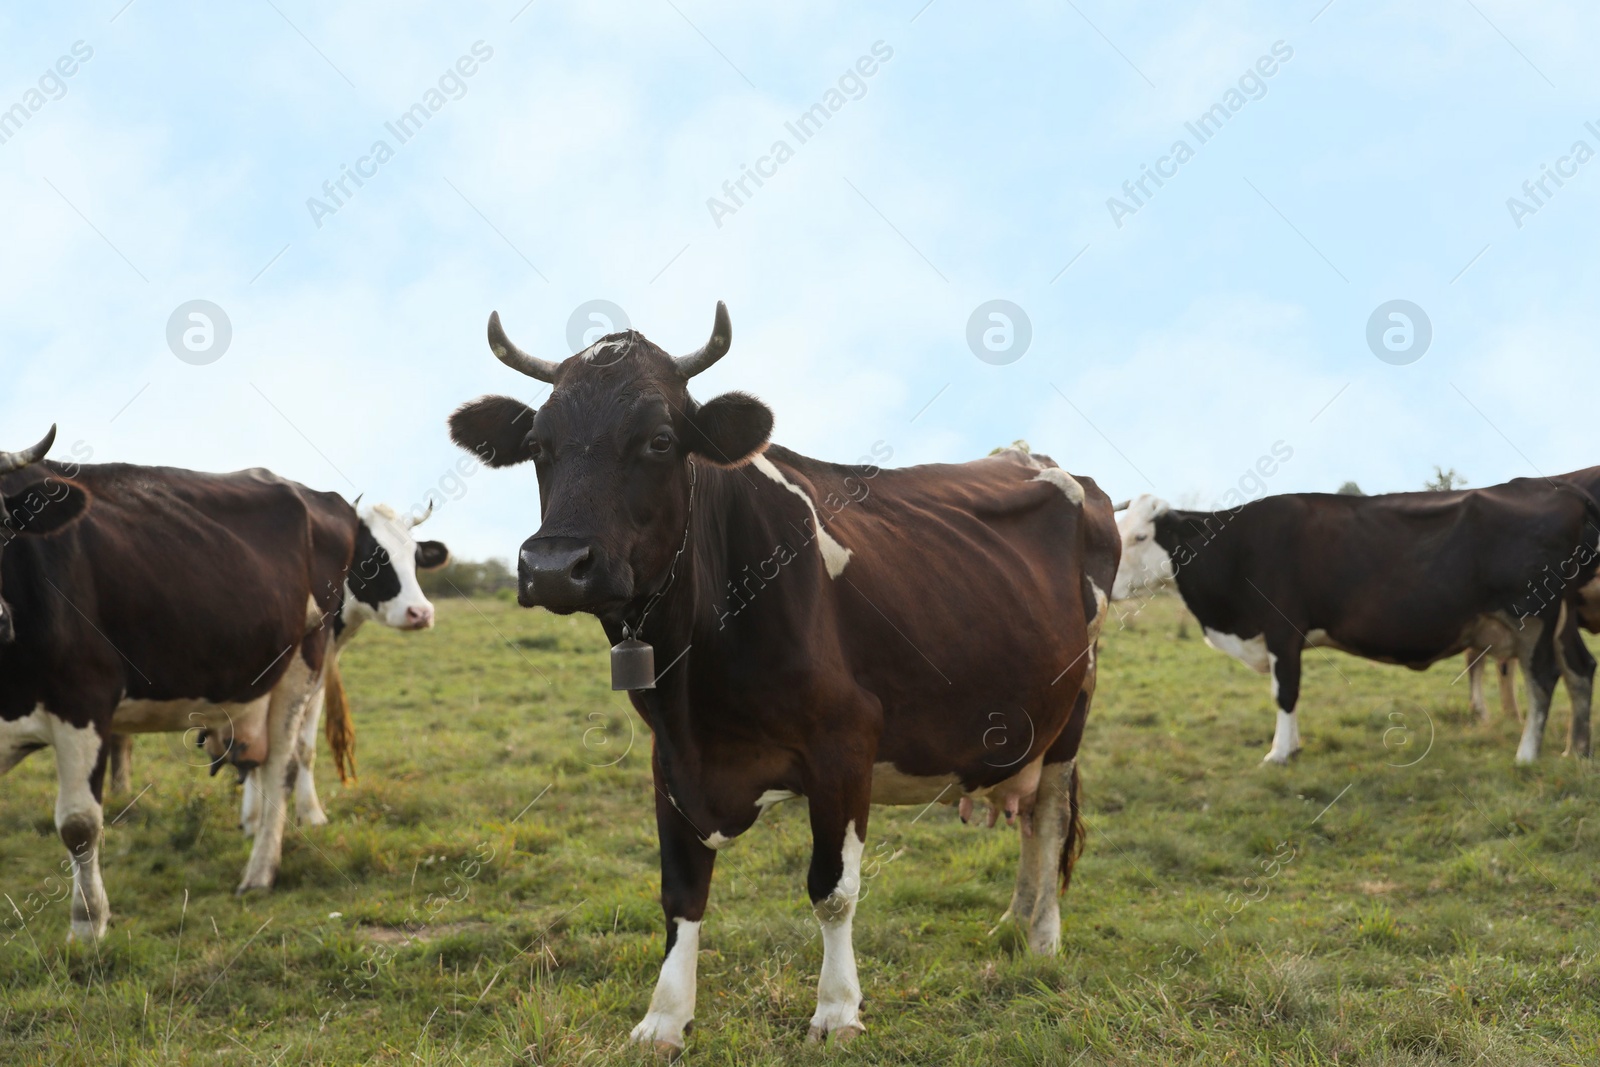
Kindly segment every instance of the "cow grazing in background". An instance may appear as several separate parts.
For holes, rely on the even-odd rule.
[[[42,460],[51,438],[6,463],[0,486],[6,512],[0,574],[9,641],[0,646],[0,771],[38,748],[54,746],[60,783],[55,822],[75,865],[70,934],[90,940],[104,934],[109,910],[98,863],[107,741],[112,733],[203,729],[233,739],[232,753],[259,750],[264,812],[239,890],[269,888],[278,872],[287,799],[298,771],[297,740],[307,707],[321,688],[361,524],[355,509],[337,494],[315,492],[263,470],[218,474],[116,464],[63,468]],[[250,722],[264,723],[263,737],[239,744],[232,727]]]
[[[533,461],[539,482],[542,525],[519,551],[519,603],[597,616],[613,645],[639,639],[652,646],[659,678],[630,697],[654,735],[652,760],[667,934],[665,963],[635,1041],[677,1049],[694,1014],[696,954],[715,858],[774,803],[804,795],[814,843],[806,885],[822,930],[823,958],[810,1037],[846,1040],[863,1029],[851,934],[871,805],[983,799],[1023,818],[1022,854],[1011,909],[1035,952],[1054,952],[1060,937],[1059,896],[1081,845],[1076,759],[1093,689],[1096,640],[1117,566],[1118,544],[1110,502],[1091,480],[1075,478],[1045,458],[1012,451],[971,463],[886,470],[822,463],[768,443],[773,413],[753,397],[731,392],[700,404],[689,393],[689,380],[728,352],[732,328],[720,303],[711,340],[694,354],[675,359],[634,331],[612,334],[558,365],[526,354],[489,318],[489,342],[498,359],[554,387],[538,412],[509,397],[480,397],[450,417],[452,438],[496,467]]]
[[[1514,672],[1515,652],[1503,627],[1498,634],[1492,630],[1482,635],[1467,652],[1471,682],[1471,707],[1486,722],[1490,716],[1483,696],[1481,680],[1485,662],[1485,654],[1497,662],[1502,710],[1521,719],[1522,715],[1517,703],[1512,678]],[[1580,588],[1577,608],[1579,624],[1589,633],[1600,633],[1600,576]],[[1600,467],[1590,467],[1555,477],[1551,480],[1565,482],[1578,486],[1595,499],[1600,500]],[[1547,581],[1546,576],[1540,575],[1540,581]]]
[[[375,620],[388,627],[408,631],[431,628],[435,611],[417,581],[417,571],[441,568],[450,560],[447,547],[439,541],[414,541],[411,532],[432,514],[400,516],[386,504],[361,505],[356,504],[359,521],[354,557],[345,577],[343,601],[328,621],[334,630],[333,648],[324,671],[324,686],[314,694],[305,714],[298,741],[294,787],[296,816],[305,825],[323,825],[328,821],[315,788],[313,770],[318,728],[325,706],[330,713],[326,721],[328,739],[342,783],[354,770],[354,729],[339,670],[339,656],[365,622]],[[229,731],[204,731],[202,742],[212,761],[212,774],[229,761],[239,768],[242,780],[241,825],[249,837],[255,833],[262,814],[259,761],[241,756],[252,749],[249,738],[265,738],[265,723],[233,721]],[[113,792],[130,790],[131,735],[115,734],[109,755]]]
[[[1529,710],[1516,762],[1536,760],[1556,679],[1565,678],[1575,708],[1567,752],[1589,755],[1589,706],[1595,662],[1584,647],[1573,612],[1600,563],[1600,506],[1584,489],[1559,481],[1522,479],[1484,489],[1380,495],[1288,494],[1263,498],[1224,512],[1182,511],[1148,494],[1132,500],[1119,520],[1124,550],[1113,596],[1120,599],[1172,580],[1213,647],[1270,676],[1279,718],[1267,761],[1283,764],[1300,748],[1297,710],[1303,650],[1322,646],[1417,669],[1462,652],[1489,628],[1510,637],[1528,683]]]

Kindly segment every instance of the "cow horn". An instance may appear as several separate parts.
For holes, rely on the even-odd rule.
[[[16,452],[0,452],[0,474],[24,468],[42,459],[53,444],[58,428],[53,424],[43,439],[31,448]]]
[[[502,328],[497,311],[492,311],[488,323],[488,340],[492,351],[502,363],[528,376],[547,383],[553,383],[559,364],[529,355],[511,342]]]
[[[1113,505],[1113,511],[1123,511],[1128,509],[1131,504],[1131,499],[1127,499]]]
[[[426,511],[419,516],[412,517],[408,524],[408,528],[414,528],[420,525],[428,519],[434,509],[434,502],[430,499]]]
[[[727,353],[731,345],[731,321],[724,302],[717,301],[713,330],[709,339],[703,347],[690,354],[675,358],[675,362],[682,377],[687,380],[709,368]]]

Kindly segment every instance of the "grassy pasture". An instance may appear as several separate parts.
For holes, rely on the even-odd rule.
[[[1516,721],[1472,722],[1454,662],[1420,674],[1330,653],[1308,655],[1302,701],[1304,752],[1289,769],[1258,766],[1273,730],[1267,681],[1206,647],[1173,599],[1159,598],[1102,638],[1101,686],[1082,757],[1090,841],[1065,905],[1063,955],[1031,959],[1012,928],[993,929],[1009,901],[1017,831],[961,826],[953,809],[874,809],[856,935],[869,1033],[843,1051],[804,1046],[822,949],[803,891],[809,841],[802,802],[780,806],[720,858],[702,942],[697,1019],[688,1061],[734,1065],[800,1062],[1094,1064],[1600,1064],[1599,779],[1591,765],[1559,757],[1567,717],[1562,697],[1539,766],[1513,768]],[[647,738],[608,681],[599,626],[487,600],[439,602],[440,628],[414,636],[368,627],[344,660],[359,731],[360,782],[342,790],[320,760],[330,826],[289,832],[280,883],[273,895],[233,898],[248,846],[236,829],[238,791],[164,738],[142,738],[134,751],[137,798],[110,799],[103,865],[114,916],[100,946],[66,946],[52,756],[41,752],[0,782],[0,886],[11,921],[0,933],[0,1064],[473,1064],[638,1062],[624,1040],[648,1002],[662,948]]]

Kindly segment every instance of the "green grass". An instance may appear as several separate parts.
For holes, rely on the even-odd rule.
[[[1064,908],[1062,956],[1031,959],[1014,929],[991,930],[1009,902],[1017,832],[961,826],[953,809],[874,809],[856,937],[869,1033],[843,1051],[805,1047],[821,947],[803,892],[809,842],[803,805],[781,805],[720,858],[704,933],[691,1061],[735,1065],[795,1062],[1093,1064],[1593,1064],[1600,1061],[1598,776],[1589,764],[1560,758],[1564,699],[1537,767],[1513,768],[1516,722],[1473,723],[1456,662],[1420,675],[1331,653],[1309,655],[1302,704],[1304,752],[1288,769],[1259,766],[1273,727],[1266,680],[1206,647],[1171,599],[1159,599],[1102,639],[1101,684],[1082,758],[1090,841]],[[344,660],[359,732],[360,783],[342,790],[319,761],[331,826],[289,833],[277,891],[241,900],[231,895],[248,851],[236,828],[237,790],[158,737],[135,746],[135,791],[152,786],[109,830],[102,861],[114,916],[99,947],[66,946],[67,906],[51,896],[64,851],[53,833],[54,766],[41,752],[0,784],[0,886],[29,918],[19,935],[0,946],[0,1064],[637,1063],[624,1039],[647,1005],[662,947],[646,736],[608,680],[599,626],[489,601],[441,601],[439,629],[410,636],[368,627]],[[132,798],[110,800],[108,822]]]

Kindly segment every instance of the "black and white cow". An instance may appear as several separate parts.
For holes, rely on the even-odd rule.
[[[1297,710],[1303,650],[1324,647],[1420,669],[1496,634],[1510,641],[1526,675],[1530,707],[1516,761],[1522,764],[1536,759],[1556,679],[1564,677],[1575,705],[1568,752],[1589,754],[1588,719],[1594,664],[1578,632],[1576,609],[1600,562],[1600,507],[1586,490],[1560,480],[1520,479],[1502,485],[1462,491],[1358,496],[1307,493],[1266,497],[1226,511],[1181,511],[1148,494],[1132,500],[1119,517],[1123,553],[1112,596],[1120,600],[1172,581],[1203,629],[1209,645],[1270,676],[1279,718],[1267,761],[1283,765],[1300,747]]]
[[[236,759],[259,755],[263,813],[239,891],[271,887],[278,871],[287,801],[299,770],[298,743],[305,713],[321,688],[362,524],[354,508],[337,494],[316,492],[263,470],[216,474],[118,464],[75,466],[44,461],[54,430],[39,446],[0,460],[0,588],[6,620],[0,643],[0,773],[42,746],[55,748],[59,785],[55,824],[74,864],[71,936],[94,939],[105,931],[109,907],[97,859],[102,832],[102,786],[111,734],[202,729],[228,739]],[[236,726],[262,723],[262,737],[238,742]]]
[[[357,538],[355,556],[345,581],[345,596],[339,612],[330,619],[335,635],[326,682],[308,707],[297,748],[298,767],[294,785],[296,816],[305,825],[324,825],[328,821],[314,786],[313,765],[319,726],[325,705],[331,702],[341,710],[335,713],[348,716],[339,675],[339,657],[362,626],[369,620],[403,632],[427,629],[434,625],[435,611],[418,582],[417,571],[441,568],[450,560],[447,547],[440,541],[414,541],[411,532],[431,515],[431,508],[421,516],[399,515],[385,503],[358,507],[361,525]],[[253,768],[244,776],[240,823],[248,837],[255,834],[261,815],[259,771]],[[335,750],[336,765],[348,758],[347,754]]]

